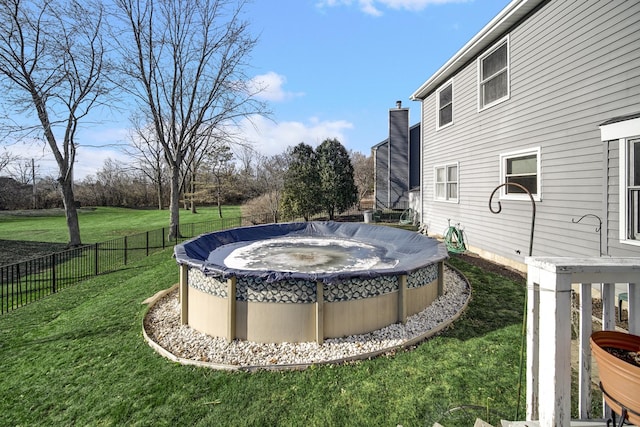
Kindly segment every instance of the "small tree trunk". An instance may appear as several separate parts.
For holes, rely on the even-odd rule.
[[[196,181],[196,176],[194,171],[191,176],[191,188],[190,205],[192,215],[197,213],[195,201]]]
[[[171,170],[171,183],[170,206],[170,225],[168,240],[174,240],[180,237],[179,226],[180,204],[180,192],[179,187],[180,171],[178,166],[172,165]]]
[[[158,205],[158,209],[161,210],[163,209],[163,197],[164,195],[162,182],[162,178],[160,173],[158,173],[156,179],[157,177],[157,183],[156,187],[157,189]]]
[[[76,247],[82,245],[81,241],[78,217],[77,212],[71,179],[67,178],[68,179],[59,179],[65,211],[67,225],[69,232],[69,247]]]
[[[221,185],[220,180],[218,177],[217,200],[217,204],[218,208],[219,218],[221,218],[223,217],[222,213],[221,204]]]

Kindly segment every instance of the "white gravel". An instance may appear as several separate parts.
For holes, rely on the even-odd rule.
[[[396,323],[370,333],[335,339],[326,339],[322,345],[312,342],[267,344],[237,340],[228,342],[223,338],[209,336],[180,323],[178,291],[174,291],[161,298],[148,312],[144,321],[144,328],[149,339],[176,357],[204,364],[225,365],[231,368],[272,367],[282,367],[286,365],[301,365],[339,361],[393,350],[400,346],[407,345],[428,335],[430,331],[452,318],[462,310],[469,299],[470,291],[469,285],[459,273],[445,266],[445,279],[444,294],[421,312],[409,317],[405,324]]]

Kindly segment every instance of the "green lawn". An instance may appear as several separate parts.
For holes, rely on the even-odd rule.
[[[169,211],[152,209],[138,210],[108,207],[98,207],[96,208],[80,208],[79,213],[79,219],[81,236],[83,243],[92,243],[101,242],[112,238],[168,227],[170,215]],[[68,231],[63,209],[23,211],[18,212],[8,211],[0,211],[0,240],[17,240],[62,243],[68,242]],[[188,210],[180,210],[180,223],[185,224],[209,221],[219,218],[217,207],[198,208],[198,214],[193,214]],[[223,211],[223,218],[240,217],[240,206],[224,206]]]
[[[517,402],[519,353],[524,286],[455,259],[450,262],[466,274],[473,286],[472,300],[466,313],[449,330],[409,351],[343,366],[316,366],[301,372],[231,373],[178,365],[159,356],[142,340],[141,325],[146,308],[141,301],[178,281],[178,269],[168,250],[147,258],[119,272],[94,278],[0,317],[0,357],[3,375],[0,384],[0,425],[197,426],[251,425],[330,426],[360,425],[373,426],[431,426],[436,420],[447,427],[473,425],[473,418],[479,416],[497,424],[496,412],[513,419]],[[478,410],[447,410],[474,406]]]

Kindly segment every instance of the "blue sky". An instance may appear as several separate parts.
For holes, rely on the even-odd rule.
[[[347,149],[370,154],[371,147],[385,139],[388,132],[388,111],[399,100],[410,109],[410,123],[419,122],[420,104],[409,100],[410,95],[508,4],[508,0],[255,0],[244,9],[252,32],[260,38],[251,56],[248,74],[268,85],[268,90],[262,94],[273,114],[270,120],[255,117],[253,126],[245,126],[246,138],[252,141],[256,149],[266,155],[280,154],[289,146],[302,142],[315,146],[327,138],[338,138]],[[127,157],[116,148],[127,139],[127,119],[107,115],[101,124],[83,129],[78,138],[81,145],[75,179],[81,179],[101,168],[106,157],[125,162]],[[53,174],[51,156],[40,148],[33,155],[24,151],[23,156],[40,158],[40,174]]]
[[[388,111],[399,100],[410,109],[410,124],[419,122],[420,104],[409,100],[409,96],[508,4],[508,0],[478,0],[465,2],[441,0],[290,0],[262,1],[250,5],[249,14],[254,31],[260,34],[260,41],[254,52],[252,61],[256,74],[265,76],[265,81],[271,83],[271,102],[275,123],[260,120],[262,132],[252,135],[257,148],[272,154],[283,151],[284,146],[304,142],[314,146],[329,137],[336,137],[349,149],[369,154],[372,146],[385,139],[388,132]]]

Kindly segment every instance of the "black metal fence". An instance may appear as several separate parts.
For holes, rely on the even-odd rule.
[[[158,229],[58,252],[45,256],[0,267],[0,315],[57,292],[62,289],[94,276],[119,270],[127,265],[168,247],[208,232],[242,226],[269,223],[274,219],[270,215],[215,219],[204,222],[180,224],[180,238],[168,241],[169,228]],[[382,210],[377,212],[376,221],[397,222],[403,212],[396,210]],[[362,220],[362,210],[355,208],[341,214],[347,220]],[[319,215],[317,219],[327,220]]]
[[[204,233],[246,225],[269,222],[269,218],[245,217],[223,218],[198,223],[180,224],[181,238],[170,241],[167,239],[169,228],[164,228],[140,233],[50,254],[46,256],[0,267],[0,313],[5,313],[54,293],[69,286],[91,277],[121,269],[129,263],[143,258],[177,243],[197,236]]]

